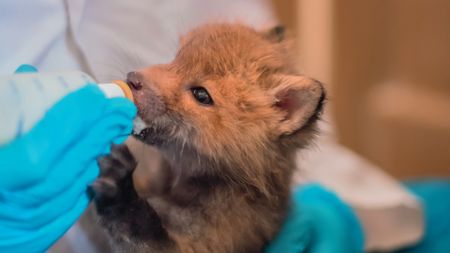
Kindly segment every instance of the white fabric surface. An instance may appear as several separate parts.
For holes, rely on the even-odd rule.
[[[0,3],[0,74],[11,74],[20,65],[25,63],[37,66],[43,71],[54,71],[78,69],[82,67],[77,59],[77,54],[70,42],[67,30],[68,26],[66,9],[64,0],[2,0]]]

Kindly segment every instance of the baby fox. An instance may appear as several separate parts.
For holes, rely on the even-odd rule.
[[[101,176],[93,185],[96,196],[96,207],[102,224],[109,233],[114,249],[120,252],[180,252],[199,253],[262,252],[267,243],[275,236],[281,225],[289,204],[291,174],[296,167],[294,156],[297,149],[306,147],[316,133],[316,122],[320,114],[325,96],[321,83],[299,74],[290,59],[291,52],[280,26],[261,33],[242,24],[208,24],[195,29],[180,39],[180,49],[170,64],[152,66],[128,74],[127,81],[133,92],[139,115],[146,124],[146,128],[135,135],[139,140],[154,147],[158,166],[151,169],[158,172],[150,180],[151,194],[144,199],[138,195],[133,185],[132,174],[137,164],[126,145],[114,146],[110,155],[100,160]]]

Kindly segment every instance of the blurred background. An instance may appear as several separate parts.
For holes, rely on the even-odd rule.
[[[450,1],[444,0],[338,0],[299,0],[295,1],[281,0],[273,0],[272,4],[279,19],[291,29],[297,38],[297,51],[299,62],[303,72],[326,83],[330,96],[328,107],[330,118],[335,123],[338,141],[398,178],[403,179],[421,177],[450,176]]]

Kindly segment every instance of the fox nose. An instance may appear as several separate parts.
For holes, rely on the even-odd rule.
[[[141,74],[136,71],[131,71],[133,72],[129,72],[127,75],[126,83],[131,87],[129,88],[136,90],[140,90],[142,87],[143,82],[143,78]]]

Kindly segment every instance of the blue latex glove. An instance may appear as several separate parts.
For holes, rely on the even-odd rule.
[[[88,206],[90,199],[88,192],[88,185],[99,175],[99,170],[96,160],[98,156],[108,153],[112,142],[119,143],[124,141],[132,129],[132,121],[136,113],[136,108],[131,102],[122,98],[107,99],[103,93],[94,85],[87,85],[67,95],[50,109],[42,120],[37,123],[29,132],[5,146],[0,146],[0,252],[43,252],[47,249],[63,235],[79,217]]]
[[[303,252],[314,253],[358,253],[363,252],[364,246],[364,242],[362,229],[353,211],[334,194],[315,184],[298,187],[293,193],[291,208],[290,212],[279,234],[264,251],[267,253],[299,253]]]

